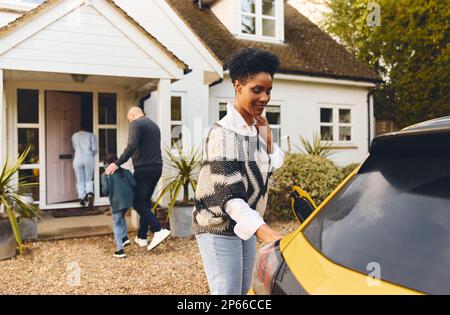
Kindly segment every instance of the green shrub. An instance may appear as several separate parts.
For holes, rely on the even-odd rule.
[[[310,195],[316,204],[319,205],[337,186],[342,181],[344,177],[341,169],[330,160],[322,157],[310,155],[289,153],[286,156],[282,167],[274,172],[269,188],[269,202],[268,211],[266,219],[281,218],[293,218],[290,202],[290,194],[294,185],[296,184]]]
[[[347,177],[360,163],[352,163],[346,166],[341,168],[341,171],[343,179]]]

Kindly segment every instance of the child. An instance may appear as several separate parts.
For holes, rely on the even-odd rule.
[[[124,247],[131,243],[127,236],[127,229],[125,217],[127,210],[133,206],[135,181],[133,176],[130,171],[122,168],[119,168],[114,174],[110,175],[103,173],[101,177],[102,191],[103,194],[109,197],[111,207],[112,217],[114,225],[113,228],[117,252],[116,250],[113,255],[114,257],[121,258],[125,258]],[[117,156],[114,154],[109,154],[104,162],[105,168],[110,164],[117,160]]]

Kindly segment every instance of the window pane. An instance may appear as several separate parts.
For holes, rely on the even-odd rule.
[[[21,187],[18,192],[24,195],[30,195],[32,196],[34,201],[39,201],[39,169],[27,169],[25,170],[19,170],[18,174],[19,178],[19,182],[28,183],[34,183],[36,184],[31,187]]]
[[[241,3],[241,8],[242,12],[249,13],[254,13],[256,12],[255,7],[255,1],[257,0],[242,0]]]
[[[173,148],[174,144],[178,142],[178,146],[179,144],[181,148],[182,146],[182,140],[181,142],[182,136],[182,126],[180,125],[172,125],[171,128],[171,144]]]
[[[339,141],[351,141],[351,127],[339,127]]]
[[[349,109],[339,109],[339,122],[342,123],[351,123],[351,110]]]
[[[225,103],[219,103],[219,119],[222,119],[227,113],[227,104]]]
[[[18,128],[18,153],[20,154],[25,150],[28,145],[32,145],[30,151],[24,163],[25,164],[35,164],[39,163],[39,129],[35,128]]]
[[[271,16],[275,16],[275,1],[273,0],[263,0],[262,3],[263,7],[262,8],[262,14],[265,15]]]
[[[320,122],[327,123],[332,123],[333,121],[333,114],[332,109],[328,108],[321,108],[320,111]]]
[[[171,120],[174,121],[180,121],[182,120],[181,107],[181,97],[171,97]]]
[[[263,36],[267,36],[274,37],[276,36],[276,25],[275,20],[263,19]]]
[[[116,94],[112,93],[99,93],[99,124],[108,124],[115,125],[117,120],[116,118],[117,114],[116,109],[116,102],[117,104]]]
[[[254,17],[246,16],[243,15],[242,18],[241,29],[243,33],[250,34],[256,34],[255,18]]]
[[[17,89],[18,115],[18,123],[39,123],[39,103],[38,90],[31,90]]]
[[[99,170],[99,178],[101,178],[101,175],[104,173],[105,169],[104,167],[100,167]],[[103,194],[102,189],[102,184],[100,179],[100,197],[107,197],[105,196],[107,195]]]
[[[275,143],[279,145],[280,144],[281,132],[281,128],[272,128],[272,132],[273,138],[272,140],[274,144]]]
[[[99,161],[101,162],[105,160],[107,155],[110,154],[117,154],[117,131],[114,129],[99,129]]]
[[[266,117],[268,121],[269,124],[277,125],[281,124],[280,119],[280,107],[278,106],[266,106],[266,110],[265,108],[266,113]]]
[[[333,130],[331,126],[321,126],[320,129],[321,136],[321,140],[328,140],[332,141],[333,139]]]

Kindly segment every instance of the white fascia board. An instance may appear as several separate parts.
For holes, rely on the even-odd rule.
[[[301,82],[320,83],[325,84],[344,85],[362,87],[375,87],[376,85],[375,83],[359,81],[348,80],[340,79],[324,78],[308,76],[300,75],[293,75],[289,74],[275,73],[274,78],[278,80],[297,81]],[[223,73],[227,76],[229,76],[229,70],[227,70]]]
[[[9,33],[5,35],[5,37],[0,39],[0,55],[4,54],[4,53],[41,30],[52,23],[71,11],[83,4],[85,0],[68,0],[60,3],[32,20],[27,22],[20,26],[16,29]]]
[[[327,84],[344,85],[362,87],[373,87],[377,85],[375,83],[359,81],[340,79],[324,78],[308,76],[300,75],[294,75],[288,74],[276,73],[274,77],[275,79],[280,80],[298,81],[307,82]]]
[[[184,75],[183,71],[161,48],[150,42],[150,40],[132,26],[124,17],[117,13],[117,11],[104,1],[98,0],[91,0],[91,5],[95,8],[107,19],[123,33],[134,43],[139,47],[164,69],[171,74],[173,79],[181,79]]]
[[[205,46],[182,20],[170,6],[165,0],[155,0],[155,1],[177,27],[186,37],[193,45],[197,50],[198,52],[206,61],[218,74],[223,79],[223,66],[211,53]]]

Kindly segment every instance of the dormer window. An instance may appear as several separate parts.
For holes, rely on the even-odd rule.
[[[240,8],[240,35],[246,38],[250,36],[256,37],[261,39],[274,40],[283,40],[282,31],[278,29],[283,25],[282,13],[283,5],[283,0],[240,0],[241,7]]]

